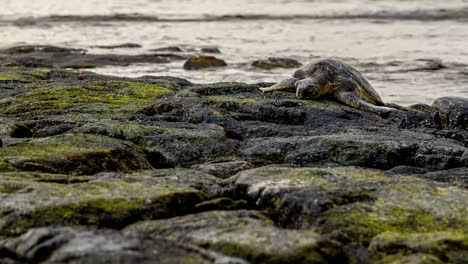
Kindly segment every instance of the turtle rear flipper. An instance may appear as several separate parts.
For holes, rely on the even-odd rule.
[[[335,94],[336,99],[340,102],[349,106],[359,109],[379,114],[384,114],[393,111],[397,111],[397,109],[391,108],[390,107],[378,106],[371,104],[359,98],[352,92],[339,92]]]
[[[260,88],[259,89],[263,92],[267,92],[278,91],[282,90],[295,89],[295,83],[300,79],[294,78],[288,78],[270,87]]]

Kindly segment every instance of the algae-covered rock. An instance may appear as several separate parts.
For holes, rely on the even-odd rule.
[[[0,149],[0,159],[19,170],[48,172],[55,173],[86,174],[91,174],[103,171],[127,171],[151,168],[143,152],[131,143],[120,140],[98,135],[74,134],[63,135],[43,138],[31,139],[12,139],[6,143],[4,147]]]
[[[0,204],[0,236],[10,236],[19,234],[33,227],[53,225],[93,225],[101,227],[120,228],[139,220],[165,218],[188,213],[195,211],[195,206],[217,192],[215,177],[191,171],[164,170],[158,171],[135,172],[131,174],[123,174],[107,173],[95,175],[93,180],[89,178],[83,182],[62,182],[46,181],[52,177],[50,175],[38,176],[34,174],[27,175],[14,173],[0,173],[0,194],[2,198]]]
[[[344,243],[359,243],[365,247],[376,237],[387,232],[414,233],[415,237],[427,235],[429,238],[433,232],[449,232],[463,241],[468,225],[468,211],[465,206],[468,195],[466,190],[442,184],[437,184],[410,176],[386,176],[381,172],[374,170],[345,167],[323,168],[293,168],[272,166],[249,170],[241,172],[231,178],[232,184],[231,190],[234,197],[247,199],[251,205],[268,214],[279,226],[291,228],[305,228],[313,226],[324,236],[336,239]],[[374,244],[375,256],[383,252]],[[461,246],[461,254],[467,251]],[[429,250],[424,252],[432,254]],[[446,245],[452,245],[448,241]]]
[[[212,56],[199,56],[197,57],[193,57],[187,60],[184,65],[184,69],[189,70],[197,70],[207,68],[212,68],[223,67],[227,66],[227,64],[224,60],[218,59]]]
[[[147,76],[132,78],[99,75],[88,71],[64,70],[56,67],[94,67],[108,65],[126,65],[137,62],[150,63],[165,62],[188,57],[164,53],[141,55],[93,55],[81,50],[44,46],[26,46],[0,50],[0,240],[0,262],[13,263],[33,262],[84,263],[114,262],[120,257],[122,263],[242,263],[250,262],[347,263],[466,263],[467,201],[468,134],[465,124],[466,102],[458,98],[441,98],[433,105],[391,106],[398,110],[385,115],[379,115],[346,106],[330,99],[298,100],[292,90],[265,94],[258,90],[272,83],[250,84],[231,82],[198,85],[177,77]],[[29,256],[17,246],[3,246],[15,239],[35,253]],[[126,231],[139,237],[123,235],[105,228],[120,229],[132,224]],[[79,247],[88,238],[91,246],[103,240],[102,247]],[[33,230],[19,238],[13,238],[33,228],[48,227],[47,231]],[[104,248],[111,245],[115,236],[117,253]],[[62,225],[73,226],[69,231],[49,228]],[[132,243],[129,249],[119,243],[127,239]]]
[[[373,238],[370,245],[370,250],[383,252],[407,254],[413,254],[417,253],[422,254],[429,254],[428,260],[433,260],[438,262],[425,262],[428,263],[438,263],[442,260],[451,263],[465,263],[468,258],[468,234],[466,233],[441,232],[427,233],[402,233],[386,232],[388,233],[383,233]]]
[[[344,256],[340,244],[323,238],[312,230],[286,230],[275,227],[262,215],[254,212],[246,211],[234,211],[230,212],[218,211],[209,212],[191,215],[164,220],[140,222],[125,228],[124,233],[130,235],[137,235],[156,240],[161,236],[176,241],[186,241],[196,245],[228,255],[243,258],[254,263],[327,263],[344,261]]]
[[[71,112],[83,114],[90,113],[95,113],[103,115],[119,112],[123,113],[133,111],[145,105],[149,105],[160,98],[171,94],[171,90],[155,85],[146,84],[141,82],[118,81],[108,81],[104,82],[91,82],[84,86],[43,87],[32,90],[20,96],[9,98],[0,102],[1,109],[0,116],[16,116],[25,119],[32,119],[53,114],[57,115]]]
[[[394,176],[389,177],[378,171],[348,167],[326,168],[299,168],[277,167],[273,166],[249,170],[241,172],[231,178],[233,182],[232,191],[236,197],[243,197],[271,215],[278,225],[288,227],[305,227],[311,225],[319,225],[323,233],[327,233],[343,240],[369,242],[371,238],[381,233],[389,231],[414,232],[423,232],[445,230],[464,231],[468,223],[468,212],[465,205],[468,194],[466,190],[435,183],[407,176],[400,177]]]

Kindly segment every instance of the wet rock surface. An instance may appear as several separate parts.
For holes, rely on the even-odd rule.
[[[179,78],[150,76],[131,78],[98,75],[90,72],[59,70],[65,63],[91,61],[85,51],[46,46],[27,46],[1,50],[0,85],[0,263],[286,263],[466,263],[468,231],[467,191],[468,157],[467,104],[464,98],[440,98],[432,105],[415,105],[381,116],[349,107],[330,100],[299,100],[289,92],[262,93],[257,89],[268,84],[220,83],[198,85]],[[121,62],[105,54],[101,61]]]

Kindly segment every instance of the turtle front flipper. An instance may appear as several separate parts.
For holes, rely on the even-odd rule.
[[[260,88],[259,89],[263,92],[268,92],[284,90],[291,89],[295,89],[295,83],[300,80],[296,78],[288,78],[270,87]]]
[[[369,103],[363,100],[358,97],[352,92],[340,92],[335,94],[336,99],[340,102],[349,106],[366,111],[373,112],[373,113],[382,114],[397,110],[393,108],[381,106],[377,106]]]

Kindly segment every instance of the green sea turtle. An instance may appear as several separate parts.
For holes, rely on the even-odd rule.
[[[396,111],[393,108],[385,107],[383,101],[368,81],[353,67],[345,63],[335,59],[323,59],[308,64],[296,70],[292,77],[284,80],[270,87],[260,88],[263,92],[268,92],[291,89],[295,89],[297,97],[303,99],[316,99],[320,97],[331,97],[344,104],[360,109],[380,114],[391,111]]]

